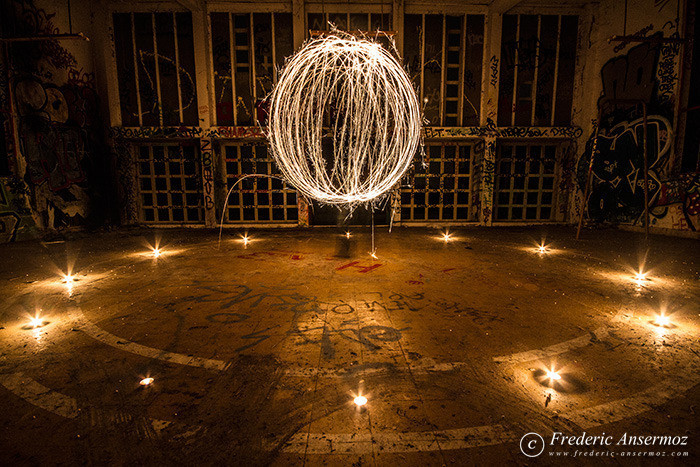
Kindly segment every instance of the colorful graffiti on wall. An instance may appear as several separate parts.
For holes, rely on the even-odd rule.
[[[647,104],[647,153],[649,202],[652,214],[657,213],[662,217],[668,215],[672,208],[666,210],[668,199],[678,199],[670,204],[684,205],[679,195],[669,198],[666,193],[670,191],[679,193],[685,190],[677,187],[686,183],[679,180],[669,180],[670,162],[673,143],[673,109],[677,79],[668,71],[674,68],[678,52],[677,45],[655,42],[641,44],[629,49],[627,53],[613,57],[600,69],[603,92],[598,104],[601,109],[600,129],[596,154],[593,166],[593,179],[589,201],[587,207],[589,216],[597,221],[641,223],[644,209],[644,184],[643,107],[635,103],[619,103],[614,100],[642,101]],[[583,190],[594,140],[591,135],[577,169],[579,186]],[[675,223],[676,227],[694,230],[692,217],[683,214],[684,221]],[[655,37],[662,38],[662,33],[656,32]]]
[[[13,157],[20,157],[22,161],[15,169],[25,171],[18,174],[29,187],[27,198],[42,227],[55,228],[85,224],[88,217],[98,211],[90,209],[100,197],[97,192],[107,184],[98,182],[97,175],[106,166],[106,158],[98,162],[98,157],[104,147],[93,74],[84,71],[73,54],[57,40],[13,43],[9,49],[10,79],[6,86],[12,87],[19,145],[13,148]],[[12,29],[6,32],[12,36],[35,36],[61,33],[52,21],[56,15],[36,6],[33,0],[14,0],[3,3],[2,14],[12,19]],[[0,104],[5,109],[9,108],[8,93],[3,93],[4,99]]]
[[[700,226],[700,173],[688,173],[681,175],[679,179],[663,182],[661,185],[657,196],[650,211],[652,225],[658,227],[679,230],[687,230],[696,231]]]
[[[5,243],[17,240],[30,238],[34,235],[35,227],[25,195],[26,186],[22,180],[10,178],[0,178],[0,243]]]

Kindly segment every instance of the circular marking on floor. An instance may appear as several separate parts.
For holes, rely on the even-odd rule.
[[[292,453],[323,454],[368,454],[374,451],[401,453],[447,450],[457,450],[508,443],[520,439],[518,435],[500,424],[453,429],[398,433],[394,432],[360,433],[296,433],[281,446],[282,451]],[[561,414],[562,417],[574,423],[584,430],[633,417],[680,396],[700,382],[700,376],[694,375],[689,377],[665,380],[649,389],[619,400]],[[19,371],[11,374],[0,375],[0,384],[20,398],[35,406],[65,418],[76,419],[81,412],[75,399],[47,388]],[[201,426],[191,426],[158,419],[146,419],[157,434],[168,427],[178,426],[182,432],[172,438],[188,438],[206,430]],[[273,450],[279,443],[268,443],[266,448]],[[111,420],[116,423],[119,417],[112,415]]]
[[[125,420],[125,415],[101,410],[91,407],[85,410],[79,408],[76,399],[46,387],[22,372],[0,375],[0,383],[3,387],[28,403],[46,411],[67,419],[75,419],[84,413],[89,417],[91,427],[106,423],[114,424],[128,422],[133,424],[134,420]],[[181,433],[175,436],[177,438],[190,436],[201,431],[202,427],[192,427],[165,420],[146,418],[142,418],[156,434],[160,434],[163,430],[169,427],[179,425]]]
[[[92,338],[102,343],[127,352],[147,358],[156,359],[169,363],[202,368],[217,371],[225,371],[232,363],[221,360],[210,359],[162,350],[142,345],[114,335],[102,329],[90,321],[79,308],[74,308],[73,312],[77,319],[78,328]],[[362,372],[363,375],[398,370],[394,364],[369,366],[359,365],[350,368],[334,369],[309,368],[299,365],[291,365],[285,369],[285,374],[294,377],[341,377]],[[453,371],[467,364],[463,362],[455,362],[437,363],[428,357],[410,363],[410,371],[421,373]]]
[[[464,428],[403,433],[389,432],[367,433],[297,433],[285,441],[280,450],[292,453],[323,454],[344,453],[359,454],[370,453],[378,450],[384,452],[413,452],[468,449],[475,447],[501,444],[517,440],[517,434],[498,424]],[[561,413],[561,417],[585,429],[607,424],[636,416],[680,396],[700,382],[700,377],[687,368],[686,371],[676,371],[676,377],[661,382],[648,389],[618,400],[594,406]],[[168,362],[220,371],[226,370],[228,363],[221,360],[207,359],[159,350],[122,339],[103,330],[86,318],[79,308],[72,310],[79,323],[79,328],[91,337],[110,346],[149,358],[153,358]],[[6,388],[31,404],[66,418],[76,418],[80,412],[75,399],[52,390],[20,373],[0,376],[0,383]],[[608,334],[608,327],[601,327],[586,335],[544,348],[493,358],[496,363],[520,363],[560,354],[605,338]],[[338,372],[312,369],[300,369],[299,376],[338,376]],[[160,432],[175,423],[167,421],[149,419],[153,429]],[[444,371],[453,370],[462,363],[433,364],[430,368],[439,368]],[[186,432],[191,437],[205,428],[199,427],[189,427]],[[277,445],[269,444],[267,448],[276,449],[283,441],[279,440]]]
[[[158,359],[170,363],[219,371],[224,371],[231,364],[222,360],[204,358],[166,351],[142,345],[114,335],[102,329],[90,321],[78,307],[76,312],[81,330],[94,339],[105,344],[121,350],[148,358]],[[536,360],[558,355],[603,339],[608,336],[608,328],[603,326],[585,335],[540,349],[531,350],[493,358],[493,362],[511,364]],[[285,371],[289,376],[304,377],[322,376],[327,377],[344,376],[362,371],[363,366],[347,369],[325,369],[307,368],[299,366],[295,369],[293,365]],[[410,370],[421,372],[440,372],[453,371],[461,367],[466,366],[466,362],[455,362],[435,363],[431,358],[424,358],[419,361],[411,363]],[[364,368],[363,372],[375,373],[387,370],[396,370],[395,366]]]
[[[573,349],[583,347],[594,342],[602,340],[608,336],[608,326],[602,326],[587,334],[573,339],[556,344],[540,349],[533,350],[502,356],[493,357],[493,361],[499,363],[520,363],[542,359],[544,359],[567,352]]]

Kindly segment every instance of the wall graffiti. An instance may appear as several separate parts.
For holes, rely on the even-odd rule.
[[[97,191],[109,185],[96,180],[100,175],[105,176],[103,162],[97,162],[98,155],[105,146],[102,140],[98,98],[95,90],[94,75],[80,67],[74,55],[57,41],[24,42],[13,44],[9,50],[10,74],[16,112],[19,138],[17,152],[23,159],[26,173],[21,174],[29,187],[28,198],[43,227],[57,228],[69,225],[83,225],[90,214],[103,215],[97,210],[92,211],[89,207],[104,197]],[[61,32],[53,23],[54,14],[36,7],[32,0],[14,0],[5,4],[3,14],[14,21],[12,34],[23,36],[57,34]]]
[[[678,179],[666,181],[661,184],[656,197],[653,201],[650,211],[652,218],[652,225],[663,228],[697,231],[700,226],[700,173],[687,173],[681,175]]]
[[[196,87],[190,72],[183,67],[177,65],[176,60],[164,55],[138,49],[138,55],[140,64],[139,73],[143,73],[148,84],[147,89],[139,89],[145,101],[142,105],[142,115],[150,114],[156,116],[163,111],[163,117],[166,121],[179,120],[179,114],[180,110],[184,111],[196,104]],[[159,103],[158,91],[156,81],[156,76],[152,75],[157,63],[159,75],[170,76],[177,76],[180,88],[181,107],[175,108],[168,108]],[[161,93],[174,93],[178,90],[165,86],[161,89]],[[170,96],[172,100],[177,100],[177,96]],[[136,112],[131,115],[138,117]]]
[[[675,96],[675,92],[679,79],[676,63],[680,50],[680,44],[676,43],[662,43],[659,48],[659,55],[657,71],[658,87],[659,98],[662,103],[666,104],[671,102]],[[669,33],[668,37],[677,39],[680,37],[677,30],[678,20],[677,17],[675,21],[669,21],[665,23],[662,29]]]
[[[492,87],[496,88],[498,82],[499,60],[494,54],[490,60],[490,66],[489,64],[490,72],[490,83]]]
[[[31,237],[34,231],[34,222],[31,216],[31,211],[26,201],[27,187],[21,179],[13,178],[4,178],[0,180],[0,243],[5,243],[27,238]]]
[[[616,211],[628,218],[635,218],[642,214],[644,198],[643,125],[642,118],[626,122],[622,122],[611,129],[607,135],[598,136],[598,145],[599,153],[594,160],[593,169],[595,191],[593,190],[588,207],[591,215],[596,218],[604,218]],[[648,116],[648,138],[647,151],[648,155],[649,199],[656,197],[660,188],[661,168],[667,160],[672,143],[670,123],[666,118],[658,115]]]
[[[642,37],[646,36],[649,32],[653,30],[653,26],[654,25],[650,24],[640,29],[633,34],[632,35],[636,37]],[[614,53],[618,53],[632,42],[625,40],[617,44],[614,48]]]
[[[582,129],[576,126],[562,127],[496,127],[494,124],[481,127],[423,127],[424,138],[477,137],[522,138],[579,138],[582,134]]]
[[[616,56],[607,61],[601,69],[602,94],[598,102],[601,117],[598,144],[593,166],[593,180],[587,209],[589,216],[597,221],[626,222],[641,222],[644,209],[644,177],[643,108],[639,104],[627,102],[619,103],[614,100],[643,101],[647,104],[648,137],[647,146],[649,207],[659,206],[658,210],[652,210],[663,217],[667,211],[661,206],[667,206],[666,202],[658,203],[665,198],[664,187],[675,186],[673,182],[668,182],[673,145],[673,109],[678,79],[676,67],[678,51],[677,44],[657,42],[645,42],[631,48],[624,54]],[[592,135],[577,166],[577,177],[580,188],[584,187],[593,144]],[[640,35],[645,35],[653,29],[650,25],[640,30]],[[675,33],[675,22],[662,29],[673,29],[672,38]],[[657,31],[652,37],[659,39],[666,35]],[[684,220],[690,229],[694,223]],[[672,204],[683,205],[680,201]]]
[[[90,150],[91,138],[85,128],[91,125],[90,116],[96,105],[96,99],[90,88],[82,85],[67,84],[59,88],[52,84],[44,83],[34,78],[24,78],[15,82],[15,96],[19,117],[20,148],[27,164],[28,177],[34,185],[39,185],[46,182],[52,191],[58,191],[85,180],[86,176],[82,163]]]
[[[204,198],[204,207],[206,210],[210,210],[214,208],[214,187],[213,164],[213,153],[211,140],[207,138],[202,138],[200,142],[202,161],[203,190]]]
[[[110,130],[110,136],[115,139],[137,139],[160,138],[186,139],[205,138],[221,138],[225,139],[246,138],[265,138],[264,132],[260,127],[254,126],[224,126],[212,127],[205,130],[200,127],[188,126],[176,126],[170,127],[166,126],[164,127],[112,127]]]
[[[482,137],[492,136],[502,138],[564,138],[571,139],[580,137],[583,131],[579,126],[556,127],[497,127],[493,121],[488,119],[486,126],[463,127],[423,127],[423,138],[449,138]],[[256,126],[222,126],[203,129],[199,127],[180,126],[178,127],[111,127],[110,134],[112,138],[131,139],[164,138],[183,139],[206,138],[239,139],[266,137],[264,130]]]

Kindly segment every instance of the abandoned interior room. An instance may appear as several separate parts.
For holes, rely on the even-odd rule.
[[[700,61],[698,1],[683,0],[0,0],[0,465],[435,465],[700,464]]]

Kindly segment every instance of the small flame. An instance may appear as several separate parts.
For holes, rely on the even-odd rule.
[[[138,383],[142,386],[148,386],[153,383],[154,379],[155,378],[149,377],[145,377],[147,378],[144,378]]]
[[[367,402],[368,401],[366,397],[360,395],[354,398],[354,403],[359,407],[364,406]]]
[[[452,240],[452,234],[451,234],[447,231],[445,231],[442,237],[444,242],[446,243]]]
[[[670,319],[671,318],[663,313],[661,313],[661,314],[657,316],[654,322],[657,325],[662,327],[666,327],[670,325],[671,324]]]
[[[552,368],[552,370],[546,370],[546,376],[550,381],[561,380],[561,375]]]
[[[37,313],[34,317],[30,317],[30,326],[33,328],[41,327],[43,325],[44,321],[42,317],[40,316],[38,312]]]

